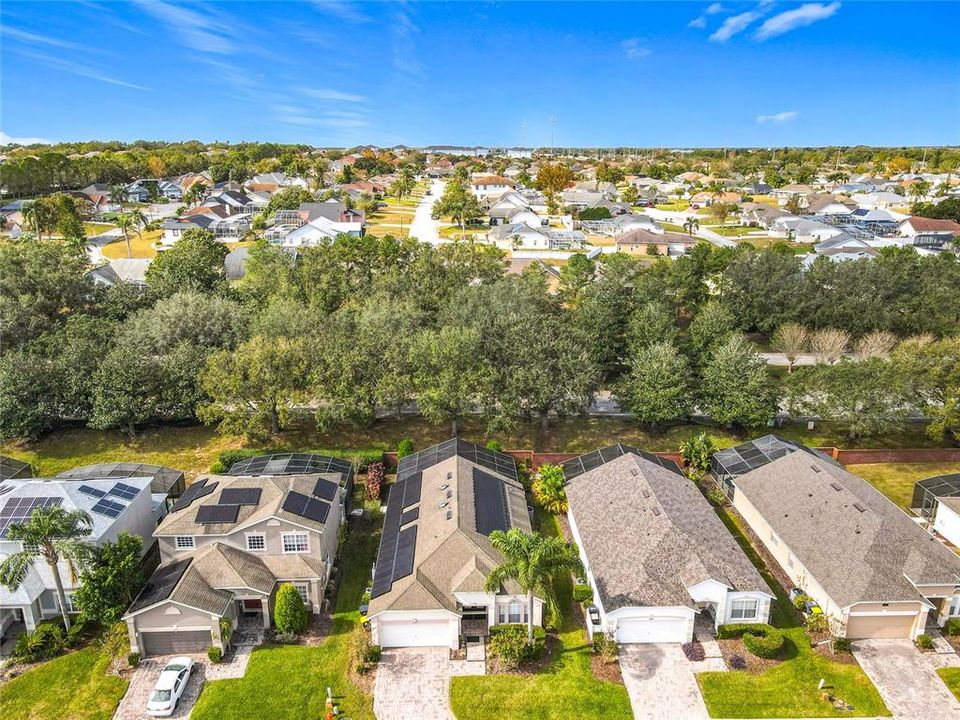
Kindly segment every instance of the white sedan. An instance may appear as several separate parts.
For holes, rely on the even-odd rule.
[[[175,657],[169,661],[162,671],[147,704],[146,713],[152,716],[164,717],[172,715],[184,691],[193,669],[194,663],[189,657]]]

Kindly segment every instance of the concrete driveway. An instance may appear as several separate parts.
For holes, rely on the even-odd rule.
[[[708,716],[691,664],[686,658],[679,644],[654,643],[621,645],[619,658],[622,674],[636,720],[706,720]]]
[[[374,691],[374,711],[378,720],[408,720],[413,717],[419,720],[455,720],[449,703],[450,673],[451,666],[448,648],[400,648],[383,651],[378,667]]]
[[[857,640],[853,645],[853,652],[860,665],[872,681],[895,718],[906,720],[937,720],[960,719],[960,705],[936,673],[932,662],[917,650],[911,641],[903,639]]]

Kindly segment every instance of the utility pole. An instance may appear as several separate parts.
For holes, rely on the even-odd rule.
[[[522,148],[526,150],[526,131],[527,127],[525,122],[523,122],[521,126],[522,136]]]
[[[550,116],[549,121],[550,127],[551,157],[555,156],[554,155],[554,136],[555,116]]]

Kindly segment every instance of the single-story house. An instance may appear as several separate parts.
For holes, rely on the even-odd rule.
[[[151,258],[119,258],[108,262],[95,268],[88,272],[88,276],[97,284],[107,287],[111,287],[121,282],[125,282],[140,288],[146,288],[146,272],[151,262]]]
[[[688,252],[699,242],[697,238],[685,234],[669,232],[655,233],[645,229],[637,229],[616,237],[616,251],[637,255],[655,255],[677,257]]]
[[[908,237],[915,237],[919,235],[934,234],[944,234],[954,237],[960,236],[960,223],[950,219],[940,219],[928,218],[917,216],[910,216],[899,223],[899,231],[901,235]]]
[[[542,599],[534,596],[532,608],[528,598],[515,581],[506,581],[495,593],[484,589],[487,576],[505,559],[488,538],[493,531],[515,528],[531,533],[531,520],[522,484],[518,480],[514,458],[455,438],[400,459],[396,481],[390,488],[368,611],[373,643],[385,647],[433,646],[457,649],[464,644],[483,644],[491,626],[508,623],[542,623]]]
[[[593,596],[588,633],[606,632],[620,643],[688,642],[693,639],[695,618],[703,614],[714,627],[727,623],[767,623],[774,594],[695,484],[687,478],[673,461],[619,444],[563,462],[572,538],[578,547]]]
[[[834,635],[850,638],[913,638],[924,632],[928,621],[941,625],[960,612],[960,557],[931,535],[869,483],[846,470],[829,457],[796,443],[770,435],[716,453],[710,462],[713,475],[734,506],[792,583],[814,599],[828,618]]]
[[[583,249],[585,242],[585,236],[580,231],[570,230],[563,230],[546,227],[533,227],[524,223],[509,224],[492,227],[487,234],[487,239],[502,249],[570,250],[578,250]]]
[[[286,453],[259,457],[237,463],[224,475],[205,475],[189,486],[154,532],[159,545],[161,564],[123,617],[129,628],[130,649],[145,656],[205,651],[211,645],[224,648],[219,624],[226,618],[233,626],[270,627],[278,587],[289,582],[301,596],[309,612],[319,612],[325,588],[336,553],[338,534],[354,472],[350,462],[325,456]]]

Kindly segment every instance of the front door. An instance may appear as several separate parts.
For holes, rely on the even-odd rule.
[[[242,605],[241,610],[244,616],[257,616],[261,615],[263,602],[261,599],[245,599],[241,601]]]

